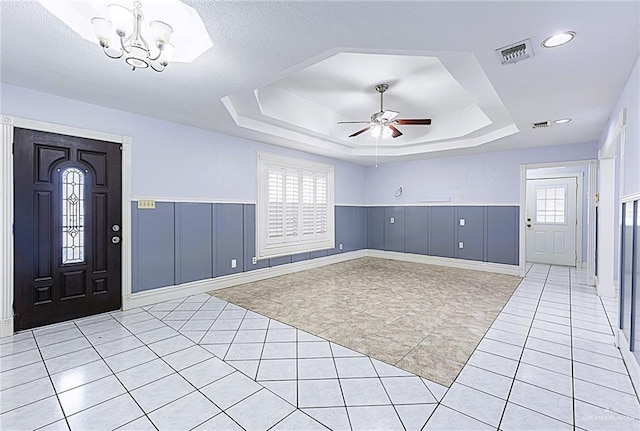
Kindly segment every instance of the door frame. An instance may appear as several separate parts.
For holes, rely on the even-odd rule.
[[[583,227],[582,214],[583,210],[584,176],[580,173],[569,173],[565,174],[547,174],[542,176],[529,178],[526,179],[527,181],[532,180],[557,179],[568,178],[575,178],[577,186],[576,197],[576,217],[577,221],[575,235],[575,240],[576,266],[581,268],[583,264],[582,260],[583,244]],[[524,210],[526,215],[527,208],[526,206]],[[526,246],[525,248],[525,257],[526,255]],[[527,204],[525,197],[525,205]]]
[[[530,164],[520,164],[520,226],[519,230],[520,246],[519,252],[520,268],[520,276],[524,276],[526,272],[526,198],[527,170],[532,169],[582,166],[588,168],[589,181],[586,185],[588,199],[587,206],[587,262],[581,262],[582,266],[586,263],[588,281],[590,285],[595,285],[595,214],[596,200],[594,196],[597,178],[597,161],[593,159],[586,160]],[[576,232],[576,252],[577,262],[582,261],[582,251],[584,246],[582,238],[583,232],[582,213],[584,206],[583,198],[585,185],[583,176],[577,173],[559,174],[545,175],[544,178],[577,177],[578,185],[577,207],[578,229],[581,233]]]
[[[0,194],[3,198],[0,202],[0,337],[12,336],[14,332],[13,311],[14,293],[14,240],[13,236],[14,210],[13,140],[15,127],[33,130],[118,143],[122,146],[122,266],[121,270],[122,286],[122,308],[126,309],[125,305],[131,297],[132,252],[131,247],[131,153],[132,137],[120,135],[21,118],[8,115],[0,115],[0,121],[2,132],[0,138]]]

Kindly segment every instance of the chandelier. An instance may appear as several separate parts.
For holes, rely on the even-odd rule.
[[[146,68],[150,67],[157,72],[162,72],[171,60],[174,47],[169,41],[173,30],[169,24],[161,21],[151,21],[149,25],[155,46],[151,47],[142,35],[142,21],[144,17],[142,10],[142,5],[139,1],[135,1],[133,10],[118,4],[110,4],[107,8],[110,19],[95,17],[91,20],[95,33],[104,52],[108,57],[115,59],[124,58],[127,64],[131,66],[133,71],[137,68]],[[119,38],[119,47],[111,47],[113,38]]]

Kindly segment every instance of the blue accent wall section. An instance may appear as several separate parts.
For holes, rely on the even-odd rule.
[[[328,255],[332,255],[336,254],[341,253],[340,244],[343,243],[343,236],[342,231],[343,221],[345,218],[345,211],[346,207],[341,207],[335,206],[335,239],[334,248],[327,250]]]
[[[429,251],[429,241],[428,236],[430,207],[406,207],[406,217],[405,228],[406,232],[405,245],[405,251],[408,253],[428,255]]]
[[[486,241],[485,228],[485,215],[487,208],[480,206],[460,206],[456,208],[456,217],[455,222],[457,233],[456,258],[463,259],[481,261],[486,261],[485,254],[485,245]],[[464,226],[461,225],[461,220],[464,220]],[[462,242],[463,248],[458,247]]]
[[[247,271],[269,267],[269,259],[264,259],[260,260],[255,264],[252,263],[253,259],[256,255],[256,248],[255,231],[256,227],[255,216],[255,205],[251,204],[243,204],[244,220],[244,228],[243,232],[244,238],[244,270]]]
[[[486,227],[486,260],[490,262],[514,265],[519,265],[519,207],[515,206],[492,206],[487,208]]]
[[[366,208],[362,207],[340,207],[342,211],[342,215],[340,220],[342,241],[343,245],[343,252],[353,251],[367,248],[367,225]]]
[[[455,248],[456,244],[455,213],[455,207],[451,206],[435,206],[431,207],[429,225],[429,255],[442,257],[455,258],[456,254]]]
[[[155,209],[137,209],[137,202],[132,202],[132,291],[136,292],[268,267],[272,267],[365,248],[517,265],[519,250],[518,238],[519,208],[515,206],[405,206],[371,207],[335,206],[335,248],[262,260],[253,265],[252,260],[255,255],[255,204],[158,203]],[[458,241],[464,242],[464,249],[458,249]],[[231,268],[231,259],[236,259],[236,268]],[[465,226],[460,226],[460,218],[465,218]]]
[[[406,207],[393,206],[395,207],[384,207],[384,249],[388,251],[405,252],[405,238],[406,234],[405,229],[405,215]]]
[[[367,207],[368,241],[368,248],[382,250],[384,249],[384,241],[385,237],[384,232],[385,223],[384,218],[384,207]]]
[[[133,293],[175,284],[175,244],[174,203],[157,202],[154,210],[134,209],[137,214],[134,218],[137,222],[136,228],[132,234],[136,236],[137,248],[137,255],[135,261],[137,269],[137,281],[132,288]]]
[[[216,204],[214,220],[214,228],[215,260],[216,264],[215,271],[216,276],[222,276],[242,272],[244,271],[244,258],[243,247],[244,243],[243,226],[243,204]],[[232,258],[236,260],[236,268],[231,267]]]
[[[213,277],[212,262],[213,258],[212,225],[212,205],[200,203],[175,203],[175,232],[176,280],[177,284]]]
[[[272,267],[290,263],[292,263],[292,257],[290,256],[281,256],[283,257],[278,257],[269,259],[269,266]]]

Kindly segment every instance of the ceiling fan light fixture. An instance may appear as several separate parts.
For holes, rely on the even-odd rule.
[[[555,34],[547,38],[542,42],[542,46],[546,48],[552,48],[560,46],[568,43],[574,39],[576,33],[572,31],[567,31]]]
[[[392,131],[388,126],[384,126],[380,124],[376,124],[371,127],[370,132],[371,136],[377,139],[378,138],[386,139],[392,136]]]

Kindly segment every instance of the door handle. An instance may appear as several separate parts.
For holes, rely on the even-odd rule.
[[[119,236],[115,236],[111,238],[113,239],[111,240],[113,244],[117,244],[120,243],[121,239]]]

